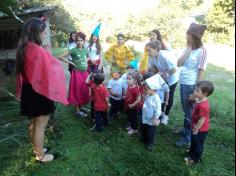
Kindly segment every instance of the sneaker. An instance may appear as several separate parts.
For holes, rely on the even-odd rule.
[[[87,114],[88,112],[89,114],[90,110],[86,108],[83,107],[79,110]]]
[[[130,127],[127,127],[126,130],[129,131],[133,128]]]
[[[188,148],[191,144],[191,143],[182,138],[180,140],[175,143],[176,147],[188,146]]]
[[[132,128],[128,131],[128,135],[132,135],[133,134],[138,133],[138,130],[133,130]]]
[[[163,118],[161,119],[161,123],[165,125],[169,124],[168,123],[169,117],[167,115],[163,115]]]
[[[77,116],[81,118],[87,117],[87,114],[82,111],[80,111],[76,113]]]
[[[195,161],[190,157],[185,157],[184,160],[186,165],[190,165],[195,163]]]

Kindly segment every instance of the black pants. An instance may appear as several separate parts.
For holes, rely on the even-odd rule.
[[[165,115],[167,115],[168,116],[173,104],[174,98],[174,94],[176,87],[178,83],[178,82],[174,84],[169,87],[170,91],[169,94],[169,98],[168,105],[166,107],[165,111]]]
[[[95,111],[96,125],[96,131],[97,131],[101,132],[103,127],[106,126],[107,126],[108,122],[107,113],[106,111]]]
[[[91,101],[90,108],[90,112],[91,120],[93,121],[95,118],[94,105],[94,101]]]
[[[111,97],[110,98],[110,103],[111,105],[109,113],[109,117],[112,118],[116,118],[117,114],[117,111],[120,110],[121,106],[122,106],[123,100],[116,100]]]
[[[140,130],[141,128],[141,139],[147,146],[154,145],[154,141],[155,137],[156,126],[153,126],[146,124],[141,123]]]
[[[195,134],[191,134],[191,144],[189,154],[192,159],[196,162],[200,162],[201,160],[202,152],[203,154],[204,143],[207,136],[208,132],[198,132],[198,134],[194,135]]]
[[[129,109],[126,111],[127,115],[127,121],[130,122],[131,127],[133,130],[137,130],[138,128],[138,110],[136,109]]]

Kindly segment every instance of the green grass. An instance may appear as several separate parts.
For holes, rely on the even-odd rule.
[[[79,119],[74,116],[74,111],[72,107],[67,107],[57,104],[57,110],[52,121],[51,119],[49,126],[53,126],[53,131],[46,131],[45,145],[51,147],[53,152],[59,156],[57,160],[46,164],[41,164],[35,163],[31,146],[29,143],[27,135],[27,119],[18,116],[19,104],[13,100],[1,102],[0,111],[0,141],[14,134],[20,134],[11,139],[0,142],[0,175],[7,176],[11,176],[15,175],[26,176],[30,175],[37,176],[123,176],[194,176],[228,176],[235,175],[235,152],[234,148],[235,144],[235,100],[234,96],[235,90],[235,82],[234,73],[225,70],[221,68],[209,64],[206,74],[206,78],[213,81],[215,88],[214,94],[210,96],[211,112],[211,126],[207,140],[206,140],[202,163],[194,166],[186,166],[183,160],[185,149],[176,148],[174,144],[179,137],[172,133],[173,129],[181,128],[183,121],[183,114],[181,108],[178,89],[176,90],[174,106],[170,115],[170,120],[168,126],[158,126],[156,134],[156,147],[154,151],[147,151],[139,141],[138,136],[128,137],[125,128],[125,115],[114,121],[100,134],[89,130],[91,124],[88,118],[83,119]],[[55,51],[58,53],[62,51]]]

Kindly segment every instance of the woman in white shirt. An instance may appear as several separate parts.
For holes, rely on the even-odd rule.
[[[188,145],[191,141],[191,115],[193,107],[192,103],[193,102],[189,101],[189,97],[194,91],[196,83],[202,80],[203,80],[204,72],[206,68],[207,64],[207,59],[206,50],[203,46],[202,39],[204,32],[206,28],[206,25],[201,25],[193,23],[192,23],[186,33],[187,33],[186,40],[187,38],[187,46],[183,53],[181,57],[179,58],[177,63],[178,67],[181,67],[180,76],[180,94],[181,98],[182,108],[184,112],[184,123],[182,131],[180,132],[181,136],[180,140],[176,142],[176,146],[182,146],[187,144]]]

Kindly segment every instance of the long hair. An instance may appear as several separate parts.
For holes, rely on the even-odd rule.
[[[160,31],[157,29],[155,29],[151,31],[157,35],[157,40],[159,40],[161,44],[161,50],[167,50],[167,48],[163,41]]]
[[[202,47],[203,44],[201,39],[191,34],[189,35],[191,35],[193,40],[193,44],[192,45],[193,49],[197,49],[201,47]]]
[[[75,42],[72,37],[73,34],[77,34],[77,32],[76,31],[72,31],[70,34],[69,41],[69,43]]]
[[[97,53],[95,54],[100,54],[101,50],[101,46],[99,37],[98,35],[96,42]],[[92,34],[89,40],[89,47],[88,45],[90,52],[91,50],[91,48],[94,42],[93,41],[93,34]]]
[[[23,71],[24,67],[24,58],[26,46],[28,42],[32,42],[36,44],[41,45],[42,41],[40,37],[40,35],[46,28],[46,24],[40,20],[40,18],[33,17],[29,19],[24,23],[20,39],[17,47],[16,62],[16,73],[19,74]]]

